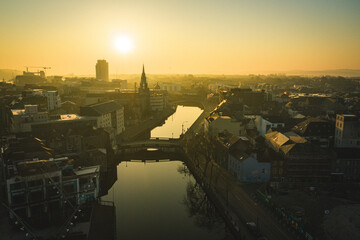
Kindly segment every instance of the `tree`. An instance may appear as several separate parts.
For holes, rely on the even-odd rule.
[[[186,196],[184,198],[183,203],[187,208],[189,216],[194,218],[196,225],[210,230],[219,229],[224,226],[221,216],[217,213],[216,209],[198,183],[191,182],[190,180],[187,184],[186,192]]]

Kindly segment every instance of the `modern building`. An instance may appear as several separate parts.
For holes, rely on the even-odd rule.
[[[360,148],[360,121],[358,116],[349,114],[337,114],[336,118],[335,135],[335,141],[334,146],[337,148]]]
[[[114,128],[116,135],[120,134],[125,130],[124,119],[124,107],[118,104],[114,101],[107,101],[109,102],[104,102],[86,106],[80,107],[80,115],[83,116],[92,117],[96,118],[98,128]]]
[[[22,218],[35,218],[54,219],[60,216],[65,208],[70,208],[88,202],[94,201],[99,195],[99,188],[100,166],[95,166],[91,167],[74,169],[71,161],[67,158],[57,158],[59,159],[42,160],[38,160],[23,162],[17,164],[15,174],[7,179],[6,184],[8,202],[9,206],[12,210],[10,213],[10,219],[16,219],[14,213]]]
[[[151,91],[150,96],[150,105],[151,111],[155,112],[158,111],[162,111],[166,108],[168,103],[167,102],[167,95],[165,92],[159,91]]]
[[[106,81],[106,82],[109,81],[109,69],[108,62],[105,60],[97,60],[96,67],[95,65],[96,71],[96,78],[97,80]]]

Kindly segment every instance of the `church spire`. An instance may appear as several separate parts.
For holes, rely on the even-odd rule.
[[[147,87],[146,77],[145,72],[144,65],[143,63],[143,68],[141,78],[141,85],[144,84],[146,84]]]
[[[143,63],[143,68],[141,78],[140,86],[140,90],[141,92],[145,92],[148,91],[148,86],[147,82],[146,77],[144,66],[144,65]]]

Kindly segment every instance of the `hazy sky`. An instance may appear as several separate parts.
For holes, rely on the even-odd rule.
[[[148,73],[204,73],[219,74],[256,73],[264,71],[315,70],[350,68],[360,69],[360,0],[133,0],[94,0],[0,0],[0,68],[22,69],[26,66],[51,66],[50,74],[94,74],[96,60],[104,58],[108,61],[111,73],[139,73],[144,62]],[[125,54],[116,50],[114,42],[117,36],[127,35],[133,41],[134,49]]]

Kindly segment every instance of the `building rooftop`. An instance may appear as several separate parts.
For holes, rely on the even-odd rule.
[[[121,108],[121,105],[118,104],[114,101],[110,101],[106,102],[94,104],[87,106],[81,107],[81,115],[90,116],[97,116],[106,114],[117,110]]]
[[[270,133],[265,134],[265,138],[277,149],[287,146],[286,149],[290,149],[293,147],[289,145],[292,145],[298,143],[305,143],[308,141],[294,132],[289,132],[283,133],[275,131]]]
[[[284,121],[283,117],[279,116],[263,116],[263,120],[264,119],[272,123],[284,123]]]
[[[292,130],[297,133],[303,136],[332,136],[334,133],[334,129],[333,125],[329,122],[321,119],[315,118],[310,118],[306,120],[301,122],[293,127]]]
[[[61,169],[67,165],[71,165],[72,161],[65,157],[66,158],[61,158],[46,160],[38,160],[22,162],[17,164],[17,169],[20,176],[28,176],[42,174],[49,172],[53,172],[63,170]]]
[[[11,109],[13,115],[20,115],[25,114],[25,109]]]
[[[100,171],[100,166],[98,165],[95,166],[85,167],[80,168],[76,170],[74,168],[74,173],[79,176],[79,175],[83,175],[92,174],[96,173]]]
[[[82,117],[76,114],[62,114],[64,115],[60,115],[60,119],[56,120],[59,121],[74,120],[82,119]]]

